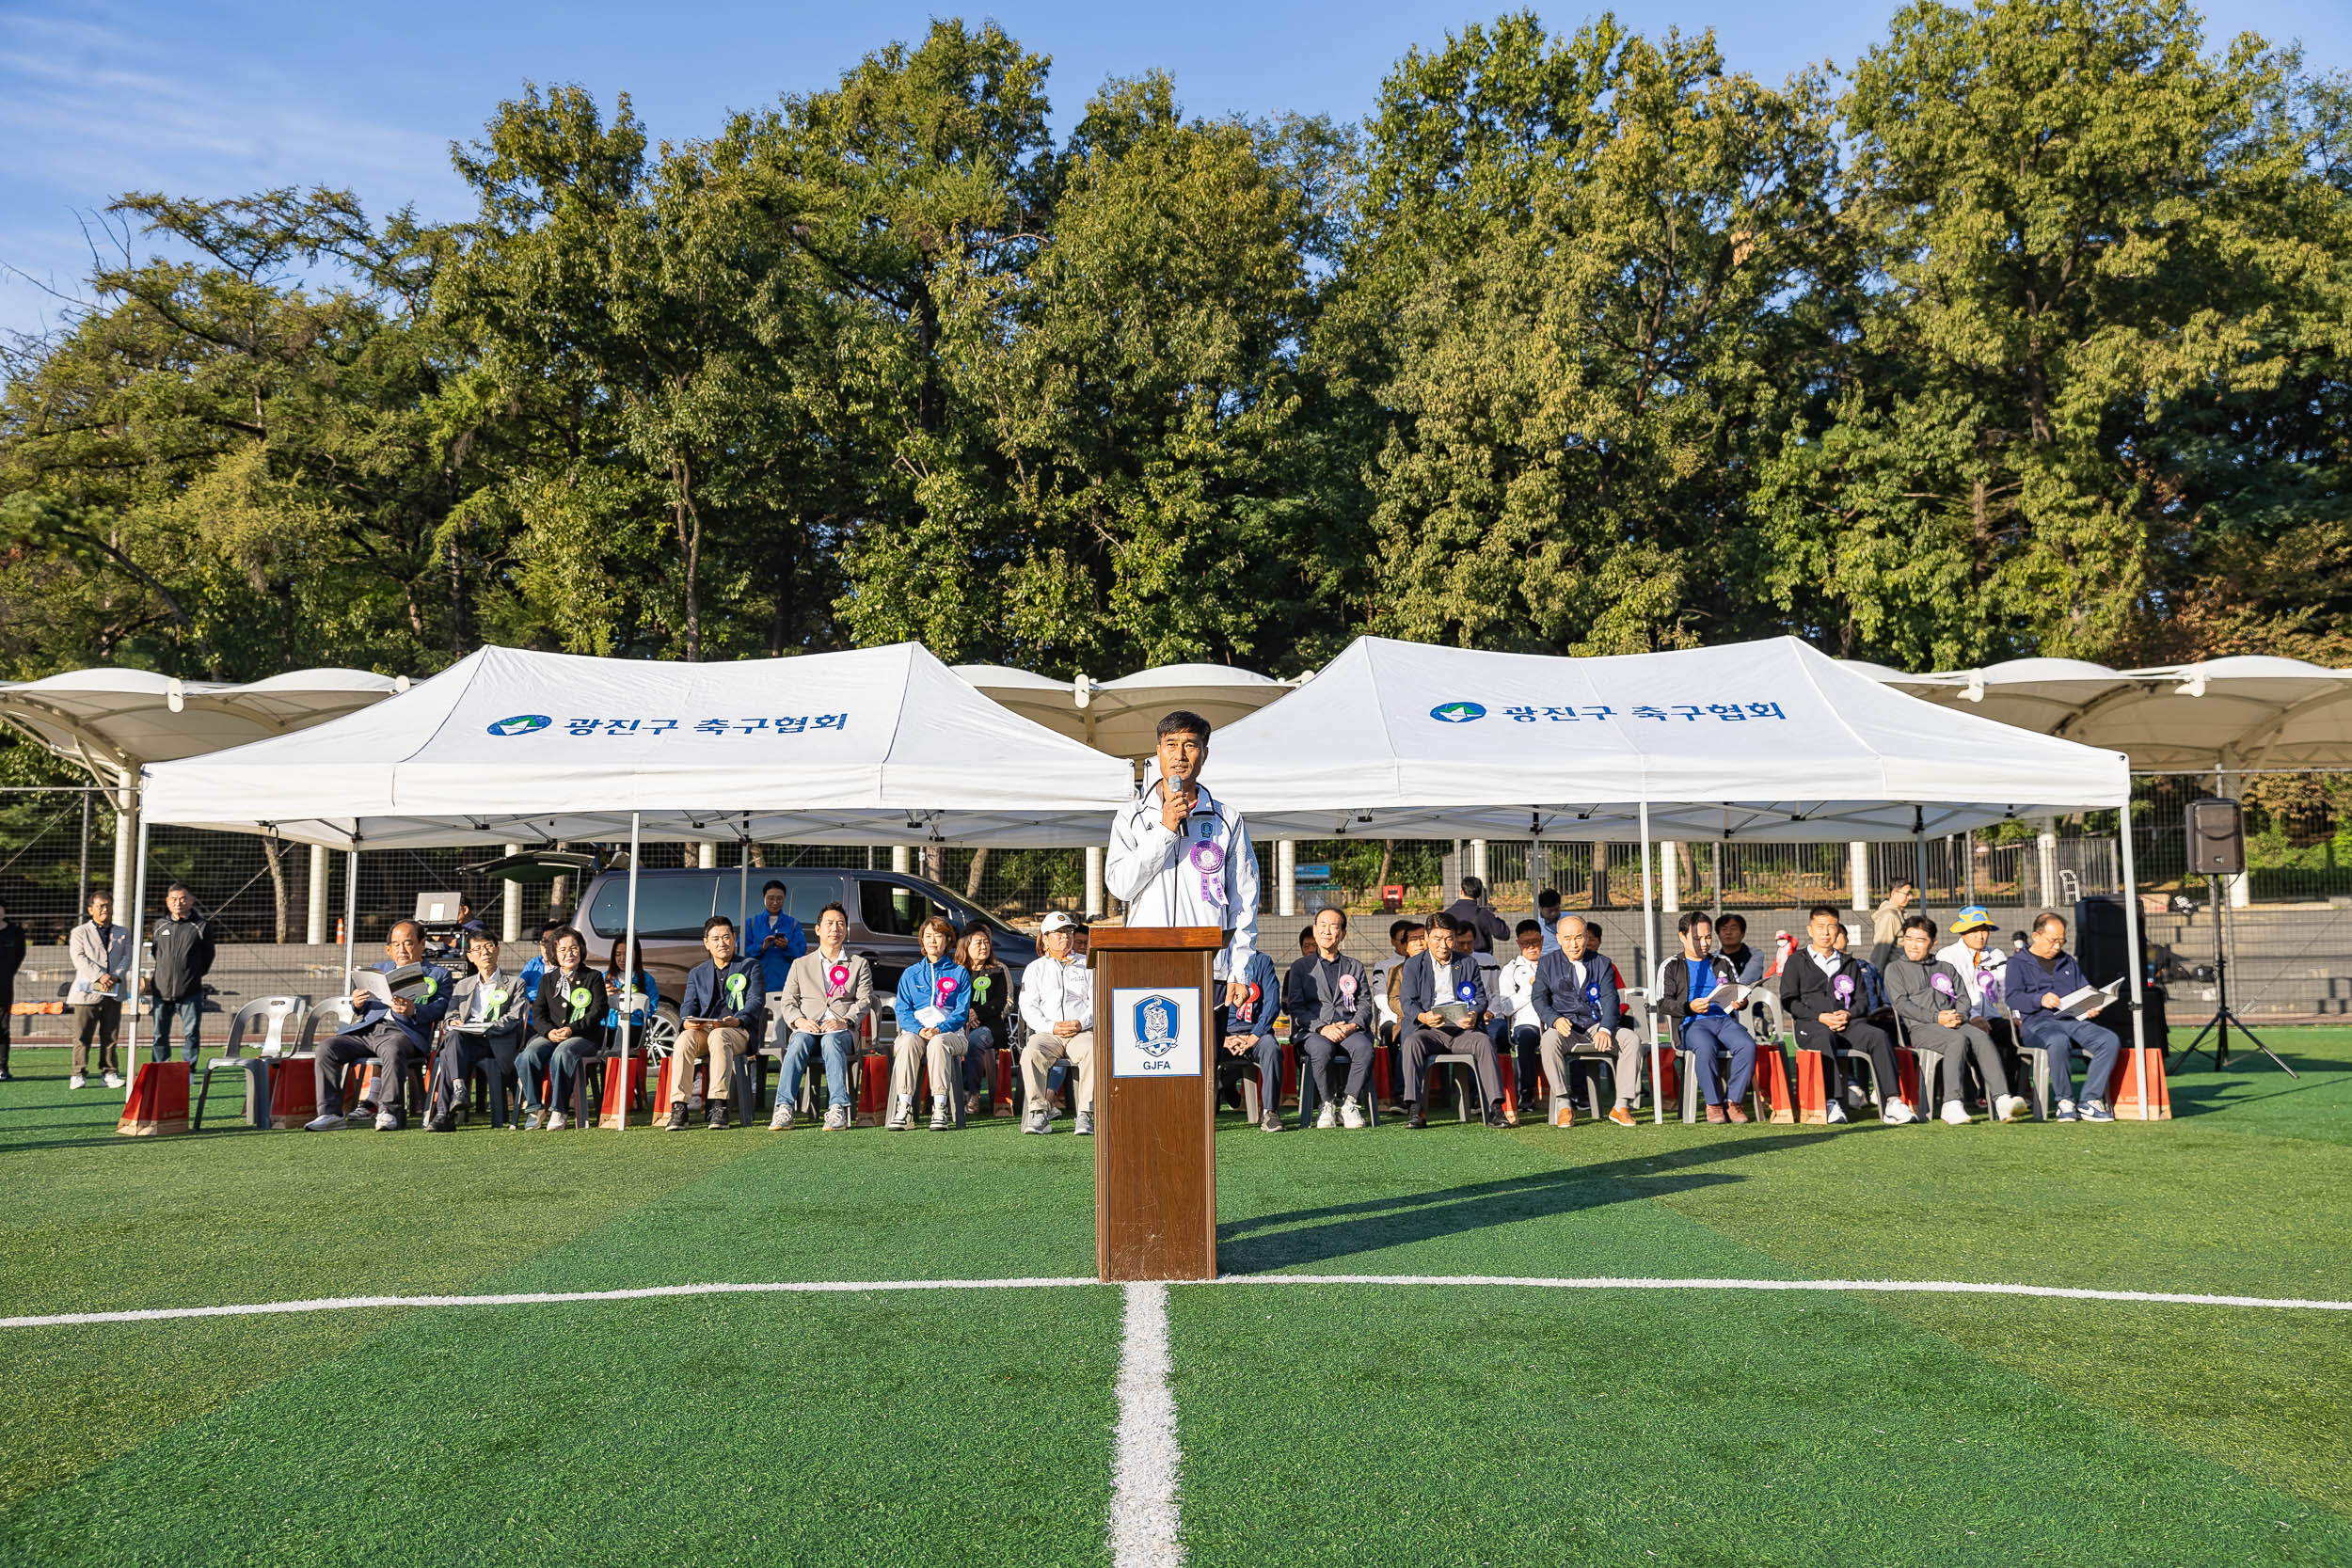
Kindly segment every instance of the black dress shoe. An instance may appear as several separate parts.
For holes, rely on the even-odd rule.
[[[1428,1124],[1426,1114],[1422,1105],[1415,1103],[1410,1105],[1406,1127],[1413,1129],[1425,1129]]]
[[[1506,1118],[1502,1104],[1499,1101],[1487,1106],[1484,1117],[1485,1125],[1490,1128],[1504,1128],[1512,1124]]]

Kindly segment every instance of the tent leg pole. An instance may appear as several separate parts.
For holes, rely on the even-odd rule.
[[[630,858],[621,980],[624,992],[632,991],[637,974],[637,925],[642,813],[632,811],[630,822]],[[630,1106],[631,1010],[624,1008],[620,1014],[621,1049],[618,1087],[615,1097],[620,1107],[617,1130],[626,1130],[629,1124]]]
[[[2140,1115],[2143,1120],[2151,1117],[2144,1049],[2142,959],[2138,940],[2138,908],[2128,792],[2121,809],[2120,835],[2125,898],[2127,969],[2123,992],[2129,1001],[2132,1041]]]
[[[125,1068],[125,1098],[127,1103],[135,1087],[139,1051],[138,1003],[141,970],[140,961],[150,826],[142,811],[138,816],[133,882],[134,888],[129,928],[132,939],[130,966],[123,1006],[128,1016],[122,1061]]]
[[[345,876],[346,889],[344,929],[344,968],[343,993],[347,998],[352,992],[355,960],[357,898],[358,850],[356,846],[346,851]]]
[[[1650,822],[1645,789],[1639,805],[1642,861],[1642,882],[1646,978],[1653,1020],[1657,1017],[1658,977],[1661,972],[1658,955],[1659,936],[1656,911],[1653,899]],[[1663,1098],[1661,1076],[1661,1054],[1653,1027],[1651,1042],[1651,1063],[1654,1124],[1663,1124]]]
[[[742,831],[742,835],[739,842],[739,911],[736,924],[739,941],[747,941],[749,849],[751,843],[747,818]],[[870,870],[870,849],[867,857]]]

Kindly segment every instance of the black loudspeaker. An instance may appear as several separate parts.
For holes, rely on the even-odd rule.
[[[2102,987],[2127,974],[2129,966],[2124,907],[2120,900],[2105,896],[2081,898],[2074,904],[2074,953],[2088,982]],[[2144,914],[2139,920],[2138,941],[2143,958],[2149,950]]]
[[[2236,875],[2244,870],[2242,814],[2238,801],[2221,798],[2206,798],[2189,801],[2185,810],[2189,874],[2196,875]]]

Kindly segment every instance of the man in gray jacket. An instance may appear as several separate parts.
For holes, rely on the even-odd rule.
[[[849,926],[846,909],[838,902],[826,904],[816,923],[817,946],[790,963],[781,996],[780,1014],[789,1037],[771,1130],[783,1130],[790,1126],[789,1108],[796,1102],[812,1057],[821,1052],[827,1079],[828,1107],[820,1128],[825,1131],[848,1130],[852,1125],[851,1058],[863,1022],[873,1007],[873,982],[870,961],[845,949]]]
[[[1315,914],[1312,931],[1316,950],[1294,967],[1295,984],[1285,1003],[1293,1018],[1306,1025],[1301,1045],[1322,1099],[1317,1127],[1363,1128],[1367,1120],[1364,1111],[1376,1048],[1370,1033],[1375,1011],[1373,990],[1362,962],[1339,951],[1347,927],[1343,911],[1327,907]],[[1349,1060],[1343,1091],[1335,1099],[1332,1083],[1333,1060],[1343,1052]]]
[[[1941,1117],[1948,1125],[1965,1125],[1970,1119],[1964,1087],[1964,1069],[1967,1056],[1974,1053],[1996,1120],[2011,1121],[2027,1107],[2024,1099],[2009,1094],[2007,1077],[1993,1038],[1982,1023],[1971,1018],[1967,982],[1951,964],[1932,956],[1934,927],[1923,917],[1911,917],[1902,927],[1899,956],[1886,966],[1883,978],[1889,1002],[1911,1044],[1941,1053],[1944,1078]]]
[[[87,905],[89,919],[72,929],[67,944],[75,974],[66,1000],[80,1015],[69,1085],[71,1090],[85,1087],[92,1036],[98,1040],[98,1066],[108,1088],[123,1086],[116,1051],[123,998],[134,945],[129,929],[111,924],[112,896],[103,890],[92,893]]]

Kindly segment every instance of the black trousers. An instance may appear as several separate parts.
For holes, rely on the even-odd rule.
[[[378,1109],[401,1110],[408,1069],[424,1061],[424,1053],[405,1031],[386,1018],[362,1028],[340,1033],[317,1048],[314,1063],[314,1079],[320,1115],[340,1115],[343,1109],[343,1076],[345,1069],[373,1059],[377,1065],[377,1074],[372,1088],[373,1101],[363,1101],[358,1109],[366,1111],[372,1102]]]
[[[520,1041],[512,1031],[497,1036],[451,1033],[440,1047],[434,1070],[434,1085],[428,1115],[435,1117],[453,1113],[465,1102],[472,1072],[487,1065],[492,1126],[503,1127],[507,1120],[506,1088],[516,1084],[516,1059]]]
[[[1349,1057],[1342,1097],[1357,1100],[1360,1105],[1367,1101],[1376,1048],[1369,1035],[1358,1030],[1335,1043],[1319,1031],[1310,1030],[1301,1037],[1301,1051],[1323,1097],[1330,1098],[1333,1063],[1338,1054],[1343,1053]]]
[[[1480,1095],[1482,1113],[1503,1100],[1502,1083],[1492,1037],[1482,1028],[1419,1027],[1406,1034],[1404,1040],[1404,1098],[1407,1103],[1417,1104],[1422,1101],[1430,1058],[1442,1054],[1459,1053],[1470,1055]]]
[[[1831,1032],[1816,1021],[1796,1021],[1795,1029],[1799,1048],[1821,1052],[1825,1059],[1825,1090],[1833,1099],[1842,1095],[1846,1085],[1843,1069],[1837,1052],[1850,1049],[1862,1051],[1870,1058],[1882,1101],[1898,1098],[1900,1085],[1891,1039],[1878,1025],[1854,1018],[1844,1032]]]

